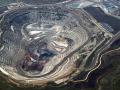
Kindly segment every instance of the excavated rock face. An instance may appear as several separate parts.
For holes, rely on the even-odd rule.
[[[1,49],[0,53],[1,71],[8,76],[13,80],[20,83],[25,84],[43,85],[44,84],[53,81],[58,81],[62,79],[63,80],[59,82],[63,82],[69,79],[68,76],[69,75],[75,70],[76,65],[75,61],[79,58],[73,54],[78,51],[78,49],[84,45],[88,40],[88,34],[87,32],[80,24],[78,16],[71,11],[55,6],[37,6],[35,7],[27,7],[11,11],[5,13],[0,24],[1,26]]]
[[[25,83],[29,82],[29,84],[41,84],[46,83],[50,81],[56,81],[60,79],[65,78],[66,81],[68,78],[67,76],[73,72],[75,67],[75,62],[77,59],[77,57],[73,55],[76,50],[86,43],[88,39],[88,35],[86,31],[80,26],[79,19],[76,19],[77,15],[74,15],[71,11],[64,9],[60,7],[54,6],[46,7],[48,6],[38,6],[36,7],[31,7],[14,10],[9,12],[5,13],[0,25],[1,25],[2,34],[1,35],[1,42],[0,60],[2,69],[5,70],[5,74],[7,75],[14,80],[18,81],[22,81],[22,83],[27,84]]]
[[[96,25],[94,23],[95,20],[83,10],[82,9],[73,11],[74,10],[64,8],[60,6],[54,5],[27,5],[19,7],[16,9],[14,5],[12,3],[10,8],[9,6],[8,8],[9,10],[3,13],[1,18],[0,25],[1,34],[0,39],[0,71],[10,79],[7,80],[13,81],[18,84],[23,85],[39,85],[41,86],[46,84],[50,82],[54,82],[58,84],[65,82],[67,82],[72,79],[74,80],[77,75],[80,74],[80,80],[83,81],[87,79],[90,72],[94,70],[99,67],[100,63],[99,63],[98,59],[97,59],[93,57],[91,59],[92,51],[94,56],[95,54],[96,48],[98,44],[99,45],[103,44],[105,39],[104,38],[109,35]],[[45,0],[41,1],[43,4]],[[62,0],[58,1],[62,3]]]
[[[57,84],[67,84],[69,81],[76,82],[86,81],[90,73],[99,68],[102,63],[100,59],[102,51],[106,46],[106,42],[113,36],[103,28],[97,21],[82,9],[78,9],[74,10],[70,9],[66,9],[65,5],[62,3],[69,4],[66,2],[78,1],[76,0],[21,0],[17,3],[12,3],[6,6],[5,10],[0,13],[0,70],[6,79],[18,85],[32,86],[37,85],[41,86],[46,85],[50,82],[53,82]]]

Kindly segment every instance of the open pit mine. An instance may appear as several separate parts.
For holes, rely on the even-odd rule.
[[[56,85],[62,84],[66,84],[69,82],[78,80],[79,81],[86,81],[90,73],[99,67],[101,63],[97,56],[99,53],[100,49],[113,35],[107,31],[103,28],[101,26],[94,18],[82,9],[69,9],[58,4],[50,5],[49,6],[50,2],[44,5],[35,4],[31,5],[31,3],[27,3],[26,4],[27,0],[23,0],[22,3],[13,4],[9,4],[7,7],[8,9],[4,11],[0,16],[0,70],[6,79],[12,83],[16,84],[20,86],[36,86],[34,85],[42,86],[46,85],[51,82],[58,84]],[[58,0],[59,3],[64,1],[67,2],[67,0]],[[79,74],[79,80],[75,77]]]

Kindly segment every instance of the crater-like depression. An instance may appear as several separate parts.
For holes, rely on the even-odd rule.
[[[75,66],[76,55],[75,58],[73,55],[73,60],[70,60],[69,56],[70,57],[81,47],[88,41],[88,34],[86,30],[81,26],[78,16],[73,12],[72,11],[55,6],[37,6],[33,7],[26,7],[15,10],[11,10],[11,11],[5,13],[2,19],[0,24],[1,28],[1,35],[0,62],[2,68],[3,66],[4,73],[11,77],[12,79],[17,80],[26,80],[30,79],[31,82],[36,82],[37,79],[38,83],[43,82],[53,81],[54,80],[66,76],[72,72]]]

